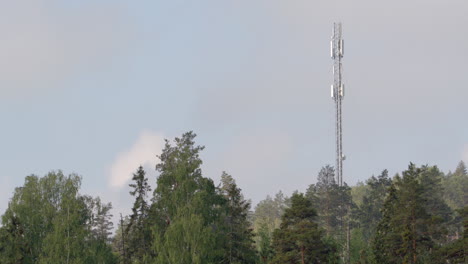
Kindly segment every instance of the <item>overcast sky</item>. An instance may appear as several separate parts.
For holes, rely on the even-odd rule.
[[[437,165],[445,172],[454,169],[460,160],[468,161],[468,28],[468,0],[321,1],[299,0],[191,0],[152,1],[84,0],[79,1],[39,0],[0,0],[0,213],[4,212],[15,187],[22,186],[25,175],[36,174],[42,176],[51,170],[63,170],[66,174],[74,172],[83,176],[82,193],[97,195],[114,204],[114,215],[129,213],[132,202],[127,187],[132,174],[141,163],[147,168],[152,184],[156,181],[155,164],[165,138],[172,138],[190,130],[198,134],[197,143],[207,146],[202,155],[204,175],[218,183],[223,170],[233,175],[246,197],[255,203],[280,190],[288,194],[295,190],[303,191],[312,183],[321,167],[327,164],[334,165],[334,106],[329,89],[333,80],[329,44],[333,22],[342,21],[345,42],[344,73],[346,96],[343,103],[344,133],[344,181],[352,185],[386,169],[393,175],[405,169],[409,163]]]

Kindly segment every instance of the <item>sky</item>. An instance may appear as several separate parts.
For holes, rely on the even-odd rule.
[[[231,173],[244,194],[253,204],[281,190],[288,195],[296,190],[303,191],[315,181],[320,168],[328,164],[334,165],[334,106],[329,89],[333,79],[329,45],[333,22],[342,21],[345,50],[343,62],[346,93],[343,103],[343,148],[347,158],[344,164],[344,181],[352,186],[387,168],[391,175],[403,171],[410,163],[436,165],[444,171],[454,170],[460,160],[468,161],[468,73],[468,33],[468,2],[463,0],[400,0],[386,1],[364,0],[351,1],[259,0],[220,1],[216,0],[127,1],[119,0],[18,0],[12,1],[0,0],[0,215],[4,212],[15,188],[23,185],[25,176],[33,174],[41,176],[54,169],[83,176],[81,193],[100,197],[114,206],[114,216],[129,213],[133,201],[128,193],[130,180],[139,165],[143,165],[154,188],[157,175],[155,167],[165,139],[172,139],[191,129],[197,134],[196,142],[206,147],[202,154],[204,175],[218,184],[222,170]]]

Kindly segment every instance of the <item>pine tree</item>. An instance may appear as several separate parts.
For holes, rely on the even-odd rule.
[[[443,179],[443,173],[435,166],[431,167],[426,165],[421,167],[421,170],[418,179],[422,189],[422,199],[424,202],[424,208],[429,217],[426,223],[428,230],[428,234],[431,240],[440,245],[446,242],[446,237],[448,233],[448,223],[452,220],[453,214],[452,210],[446,203],[443,198],[444,191],[441,183]]]
[[[437,249],[440,243],[443,232],[443,225],[447,218],[446,206],[442,200],[440,195],[441,189],[437,179],[440,177],[440,173],[436,167],[423,166],[422,168],[417,168],[414,164],[410,164],[408,170],[404,171],[401,177],[397,175],[384,204],[382,214],[382,218],[378,225],[373,245],[376,260],[380,263],[406,263],[410,264],[423,263],[431,263],[431,256]]]
[[[316,221],[317,214],[310,201],[301,194],[295,193],[291,198],[291,207],[285,210],[280,228],[274,231],[273,244],[276,254],[272,263],[284,264],[285,263],[335,263],[339,260],[336,257],[336,248],[324,242],[324,231],[320,229]]]
[[[388,194],[383,205],[382,212],[382,217],[377,226],[375,236],[372,245],[376,263],[390,264],[391,263],[401,263],[400,255],[397,253],[399,245],[402,243],[400,235],[392,229],[397,225],[392,217],[397,213],[398,206],[397,201],[397,191],[395,185],[391,185],[389,189]]]

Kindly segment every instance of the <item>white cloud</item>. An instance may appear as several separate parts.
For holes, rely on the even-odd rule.
[[[164,146],[164,138],[161,134],[148,131],[142,132],[137,140],[130,149],[119,154],[118,154],[110,168],[109,173],[109,185],[113,188],[122,188],[132,177],[132,175],[140,165],[147,167],[154,167],[158,160],[156,156],[160,154]]]

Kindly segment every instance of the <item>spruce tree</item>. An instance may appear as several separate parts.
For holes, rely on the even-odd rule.
[[[317,223],[317,214],[310,201],[302,194],[295,193],[291,198],[291,207],[285,210],[280,228],[275,230],[273,238],[273,246],[276,253],[272,263],[282,264],[287,263],[337,263],[336,248],[328,244],[324,240],[324,231],[320,229]]]
[[[146,174],[142,166],[139,166],[136,173],[134,173],[132,179],[133,183],[128,185],[133,189],[129,193],[136,198],[135,199],[132,209],[132,213],[130,216],[128,225],[126,225],[125,230],[128,246],[128,258],[133,262],[142,262],[146,254],[150,253],[150,243],[152,239],[149,220],[149,206],[146,200],[148,193],[152,190],[148,183],[148,179],[146,178]]]
[[[394,227],[396,225],[398,226],[393,217],[397,212],[398,208],[397,199],[397,191],[395,185],[392,184],[389,188],[388,194],[382,208],[382,217],[376,228],[374,239],[372,241],[372,247],[376,263],[388,264],[395,263],[401,263],[400,255],[397,253],[399,247],[402,243],[402,239],[399,233],[395,232]]]
[[[226,263],[243,263],[248,264],[257,262],[253,238],[254,236],[253,231],[247,217],[250,209],[250,202],[246,201],[241,193],[241,189],[237,187],[234,179],[230,175],[223,171],[221,178],[220,194],[226,199],[225,231],[226,247],[226,256],[225,254]]]

